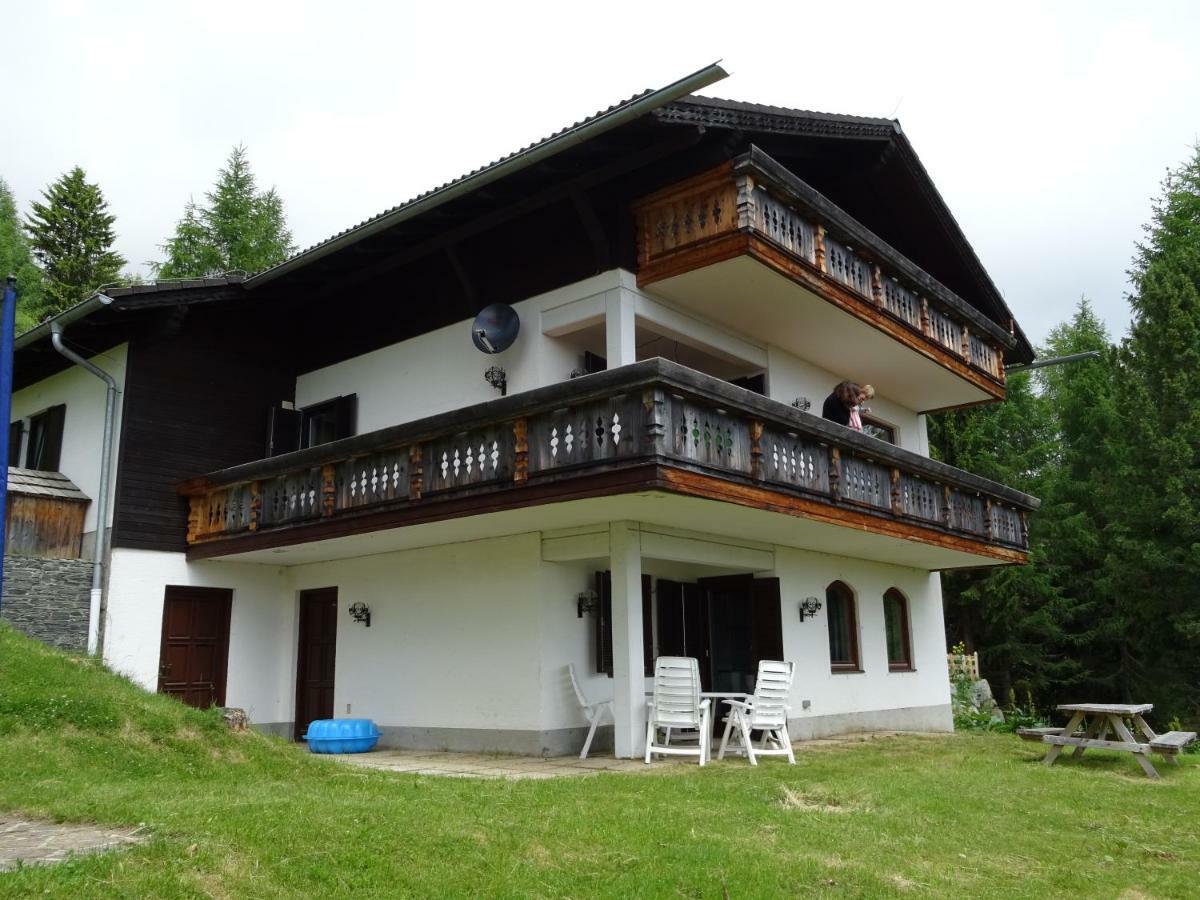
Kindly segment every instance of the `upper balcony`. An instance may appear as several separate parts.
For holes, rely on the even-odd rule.
[[[1016,345],[1014,337],[756,147],[731,162],[645,197],[636,206],[640,287],[719,322],[762,336],[805,360],[863,383],[872,383],[913,410],[933,411],[1005,398],[1004,350]]]
[[[1028,515],[1039,503],[1031,497],[665,360],[654,359],[202,476],[178,486],[189,503],[189,558],[237,555],[255,561],[296,562],[396,549],[395,535],[452,520],[454,528],[421,538],[433,542],[629,519],[888,561],[931,569],[1025,562]]]

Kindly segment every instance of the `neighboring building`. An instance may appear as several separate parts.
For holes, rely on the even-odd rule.
[[[390,745],[566,754],[578,749],[587,730],[567,677],[570,664],[594,697],[616,696],[616,752],[635,755],[644,736],[644,675],[656,654],[696,655],[712,690],[747,690],[760,657],[796,661],[792,735],[802,737],[868,728],[951,729],[939,570],[1025,563],[1030,496],[929,459],[924,414],[1005,399],[1004,363],[1032,360],[1032,350],[895,122],[772,108],[690,95],[720,72],[708,69],[667,89],[643,95],[379,216],[260,274],[122,288],[68,313],[65,341],[117,375],[121,392],[108,565],[102,640],[105,661],[148,688],[246,709],[258,728],[293,737],[314,717],[371,716]],[[16,416],[65,404],[61,472],[96,497],[104,386],[52,350],[45,325],[18,339]],[[874,384],[867,436],[817,418],[823,398],[844,378]],[[471,320],[489,303],[512,303],[521,323],[515,344],[493,356],[472,347]]]

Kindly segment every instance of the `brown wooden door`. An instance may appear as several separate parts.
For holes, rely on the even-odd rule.
[[[709,663],[706,683],[707,691],[754,692],[759,660],[781,660],[783,656],[779,580],[775,578],[755,578],[745,575],[701,579],[699,583],[705,595],[709,646],[708,653]]]
[[[229,630],[232,590],[221,589],[169,586],[165,589],[158,687],[158,692],[175,696],[183,702],[196,707],[223,706],[225,701]]]
[[[334,686],[338,601],[337,587],[302,591],[300,595],[300,610],[295,729],[294,738],[300,740],[313,720],[333,718]]]

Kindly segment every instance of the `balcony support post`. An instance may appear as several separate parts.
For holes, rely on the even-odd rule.
[[[823,224],[818,224],[815,226],[814,249],[816,266],[821,273],[827,273],[825,234],[825,229]]]
[[[660,388],[647,388],[643,393],[645,450],[655,456],[663,456],[666,452],[666,441],[667,433],[665,392]]]
[[[619,758],[636,758],[644,752],[645,709],[645,682],[643,664],[643,643],[640,533],[636,523],[620,521],[609,524],[613,653],[615,755]]]
[[[607,365],[609,369],[636,363],[635,293],[624,286],[605,292],[605,305]]]
[[[417,500],[421,499],[423,479],[423,453],[420,444],[414,444],[409,446],[409,499]]]
[[[262,503],[261,494],[261,483],[258,481],[252,481],[250,487],[249,531],[257,531],[260,519]]]
[[[764,424],[761,420],[754,419],[750,421],[750,437],[751,477],[757,481],[761,481],[763,477],[762,464],[762,448],[761,444],[764,428]]]
[[[514,445],[514,466],[513,477],[514,483],[520,484],[526,482],[528,475],[528,423],[526,418],[522,417],[513,421]]]
[[[893,467],[890,474],[891,490],[891,505],[892,513],[898,517],[903,514],[903,494],[902,489],[901,474],[898,468]]]
[[[841,461],[840,452],[840,448],[836,447],[830,447],[829,474],[829,482],[831,497],[836,502],[840,497]]]
[[[321,467],[322,482],[321,495],[321,516],[327,518],[334,515],[336,503],[335,465],[327,464]]]

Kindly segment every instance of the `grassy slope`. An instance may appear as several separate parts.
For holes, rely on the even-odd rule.
[[[816,893],[840,896],[938,895],[947,896],[1194,896],[1200,856],[1193,815],[1200,806],[1200,769],[1195,756],[1151,784],[1128,756],[1097,756],[1047,769],[1037,763],[1042,751],[1008,736],[905,737],[803,753],[794,769],[771,759],[752,772],[743,761],[660,774],[516,782],[488,782],[375,773],[318,760],[280,741],[226,733],[217,718],[144,693],[90,663],[75,660],[26,641],[0,624],[0,809],[68,820],[147,826],[154,839],[143,848],[0,875],[0,896],[260,897],[315,896],[540,896],[705,897],[762,897]]]

